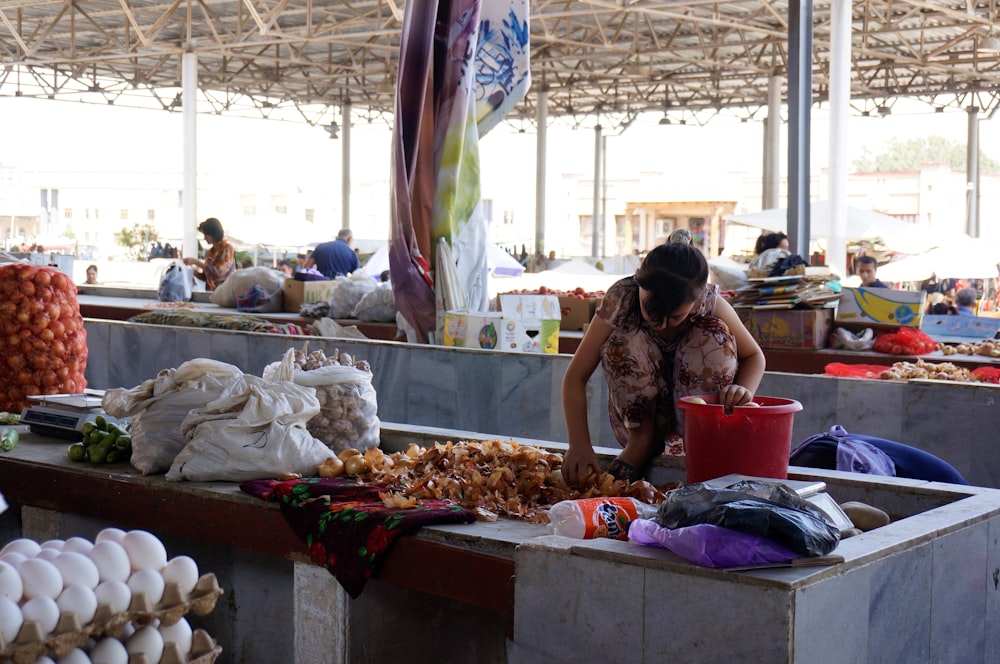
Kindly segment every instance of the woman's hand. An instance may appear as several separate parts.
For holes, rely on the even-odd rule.
[[[578,449],[571,446],[564,456],[563,464],[561,468],[562,476],[569,486],[574,487],[580,486],[589,476],[601,470],[598,458],[592,447],[588,446],[584,449]]]
[[[747,388],[738,384],[732,384],[722,388],[719,393],[719,403],[724,406],[725,412],[730,413],[733,407],[742,405],[751,401],[753,397],[753,393]]]

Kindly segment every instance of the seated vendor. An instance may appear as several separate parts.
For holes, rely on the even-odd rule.
[[[861,278],[861,286],[865,288],[891,288],[877,278],[877,262],[875,258],[870,256],[860,256],[855,263],[855,273]]]

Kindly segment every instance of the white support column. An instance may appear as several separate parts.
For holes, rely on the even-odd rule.
[[[602,195],[601,177],[603,170],[603,153],[602,126],[598,123],[595,127],[594,168],[593,191],[592,230],[592,258],[600,258],[601,238],[601,211]]]
[[[342,215],[341,228],[350,228],[351,163],[351,101],[347,98],[342,105],[342,138],[341,142],[342,154]]]
[[[847,152],[848,114],[850,105],[851,7],[851,0],[833,0],[831,4],[830,59],[830,81],[829,88],[830,110],[829,159],[829,184],[830,230],[826,248],[826,264],[839,275],[846,276],[847,244],[847,209],[848,157]]]
[[[182,55],[182,100],[183,134],[183,253],[184,257],[197,257],[198,252],[197,237],[197,173],[196,144],[197,85],[197,54],[193,51],[188,51]]]
[[[972,238],[979,237],[979,192],[980,188],[979,165],[979,107],[971,106],[967,108],[968,116],[967,153],[967,179],[966,224],[965,232]]]
[[[548,96],[547,91],[543,89],[538,93],[536,117],[537,128],[536,143],[536,173],[535,230],[535,255],[545,255],[545,222],[546,188],[547,149],[546,145],[547,133],[547,106]]]
[[[779,207],[780,193],[780,149],[781,117],[780,113],[781,101],[781,86],[782,76],[770,76],[768,84],[768,115],[765,123],[764,140],[764,157],[762,191],[762,209],[775,209]]]

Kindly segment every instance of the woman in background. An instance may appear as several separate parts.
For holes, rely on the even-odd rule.
[[[208,218],[199,225],[198,229],[205,237],[210,246],[206,252],[204,261],[188,257],[183,259],[184,264],[194,267],[194,277],[206,283],[206,290],[213,291],[236,270],[235,253],[233,246],[224,239],[224,231],[221,222],[215,218]]]

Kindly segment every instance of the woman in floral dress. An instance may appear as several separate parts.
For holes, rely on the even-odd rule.
[[[718,393],[720,403],[728,408],[751,401],[763,375],[766,361],[762,352],[731,306],[718,295],[718,288],[707,284],[708,265],[702,252],[690,244],[690,234],[681,229],[672,235],[669,243],[651,250],[634,276],[620,280],[610,288],[566,371],[561,389],[569,443],[562,469],[564,477],[573,486],[600,469],[587,424],[586,384],[600,363],[608,388],[609,413],[616,438],[624,449],[608,470],[618,478],[636,481],[648,463],[683,433],[683,417],[674,404],[681,396]]]

